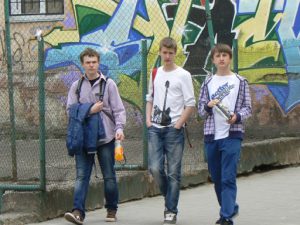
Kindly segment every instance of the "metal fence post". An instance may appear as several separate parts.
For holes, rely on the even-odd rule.
[[[142,68],[141,72],[142,82],[142,88],[143,108],[143,168],[146,169],[147,169],[148,165],[148,140],[147,135],[146,118],[146,101],[145,97],[147,93],[147,40],[142,40]]]
[[[12,177],[15,182],[17,179],[17,167],[16,146],[16,125],[15,120],[14,99],[14,93],[13,82],[12,61],[11,47],[10,30],[9,9],[9,0],[5,0],[4,4],[5,10],[5,30],[6,28],[5,37],[5,42],[6,50],[7,64],[8,82],[9,104],[10,113],[11,135],[11,140],[12,162]]]
[[[39,91],[39,141],[40,163],[40,186],[41,190],[45,191],[46,187],[46,172],[45,151],[45,100],[45,84],[44,63],[44,41],[41,35],[41,31],[40,30],[38,34],[37,32],[38,48],[38,69]]]
[[[210,43],[210,47],[213,48],[215,43],[214,42],[214,33],[213,29],[212,18],[209,4],[209,0],[206,0],[205,3],[206,19],[206,21],[208,29]]]
[[[240,72],[238,70],[238,46],[237,39],[233,39],[233,58],[234,68],[234,72],[236,73]]]

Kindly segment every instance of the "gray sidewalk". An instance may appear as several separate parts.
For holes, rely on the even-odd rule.
[[[240,206],[240,214],[235,220],[236,225],[300,225],[300,167],[289,167],[291,168],[280,169],[238,178],[238,202]],[[218,207],[212,184],[207,184],[181,191],[179,206],[178,225],[213,225],[218,216]],[[137,201],[120,204],[118,214],[118,222],[113,224],[120,225],[157,225],[162,224],[163,210],[163,198],[160,196],[157,197],[147,198]],[[106,214],[105,209],[101,209],[92,212],[88,212],[84,225],[92,225],[107,224],[104,220]],[[72,225],[62,218],[60,218],[37,224],[44,225]]]

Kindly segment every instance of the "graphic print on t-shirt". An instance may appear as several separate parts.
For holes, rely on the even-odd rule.
[[[230,94],[230,90],[234,88],[234,84],[230,85],[229,86],[228,82],[218,88],[216,92],[212,94],[211,99],[219,99],[217,100],[221,101],[227,96]]]
[[[228,82],[221,86],[220,86],[214,94],[212,94],[212,99],[216,99],[220,100],[220,101],[216,106],[215,110],[227,120],[231,118],[231,114],[232,114],[229,109],[228,105],[225,104],[221,102],[224,98],[230,94],[230,90],[234,88],[234,84],[229,85]]]
[[[167,80],[165,84],[166,89],[165,94],[163,109],[162,111],[159,107],[160,106],[154,105],[153,109],[154,109],[152,120],[152,122],[159,124],[163,126],[167,126],[171,124],[170,109],[170,107],[169,106],[166,110],[166,102],[168,90],[170,84],[171,83]]]

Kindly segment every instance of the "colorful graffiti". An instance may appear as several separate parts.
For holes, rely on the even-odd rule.
[[[233,30],[238,34],[239,63],[240,73],[248,78],[251,83],[259,83],[266,84],[281,107],[284,113],[291,111],[300,101],[299,89],[300,81],[300,49],[299,51],[300,43],[299,37],[300,23],[300,11],[299,0],[294,1],[288,0],[258,0],[254,1],[238,0],[236,4],[237,11],[235,20],[233,26]]]
[[[140,108],[142,107],[142,92],[140,83],[141,65],[141,40],[146,39],[149,54],[147,59],[149,68],[156,64],[160,38],[171,35],[178,43],[178,53],[177,62],[193,74],[205,74],[205,68],[209,66],[209,42],[208,29],[206,25],[205,1],[195,0],[122,0],[118,1],[106,0],[97,1],[71,0],[72,11],[68,11],[63,26],[53,28],[43,39],[51,46],[47,50],[46,55],[45,68],[49,70],[60,67],[75,66],[82,71],[78,56],[85,47],[93,47],[101,53],[101,70],[118,83],[122,97]],[[238,60],[239,72],[248,78],[251,84],[266,84],[279,104],[283,112],[287,113],[300,103],[299,81],[300,65],[300,11],[299,0],[210,0],[210,6],[216,42],[224,42],[230,45],[235,37],[238,41]],[[61,75],[63,80],[72,78]],[[130,85],[131,92],[127,91]],[[70,82],[65,81],[67,86]]]

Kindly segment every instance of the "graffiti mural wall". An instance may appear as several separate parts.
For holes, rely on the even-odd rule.
[[[158,63],[158,55],[159,41],[166,36],[172,36],[178,43],[178,50],[177,63],[194,74],[195,93],[198,94],[201,83],[200,75],[204,76],[211,67],[209,57],[210,47],[204,0],[88,0],[66,0],[65,4],[64,21],[52,22],[41,22],[23,23],[21,27],[26,27],[30,30],[37,26],[44,27],[44,38],[47,47],[44,65],[48,74],[55,74],[57,82],[61,82],[65,88],[57,97],[59,104],[64,105],[66,93],[72,82],[77,79],[82,70],[78,57],[81,51],[87,47],[92,47],[101,53],[101,70],[118,83],[123,99],[134,108],[130,112],[139,119],[133,119],[134,123],[141,123],[141,112],[143,99],[140,79],[141,73],[141,40],[147,40],[148,55],[147,60],[149,70]],[[247,78],[251,85],[254,110],[254,116],[249,124],[253,129],[254,134],[257,130],[257,124],[265,127],[258,128],[262,131],[275,127],[279,131],[284,126],[286,130],[282,133],[293,133],[299,127],[300,121],[300,0],[210,0],[210,7],[213,25],[215,42],[227,43],[232,46],[233,40],[237,38],[238,48],[238,63],[239,73]],[[18,40],[25,44],[34,37],[30,34],[22,40],[16,32],[12,40]],[[26,54],[32,54],[30,51],[35,45],[30,45]],[[16,23],[11,26],[21,26]],[[4,54],[2,46],[0,53]]]

